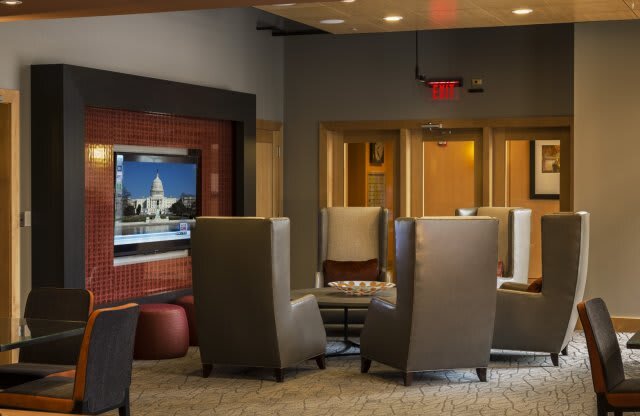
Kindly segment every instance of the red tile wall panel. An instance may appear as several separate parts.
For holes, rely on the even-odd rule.
[[[202,215],[233,215],[233,127],[232,122],[149,113],[88,107],[85,113],[85,269],[86,288],[94,292],[96,303],[100,304],[191,287],[191,258],[185,258],[119,266],[113,266],[114,212],[114,174],[113,145],[128,145],[201,149],[201,185],[200,194]]]

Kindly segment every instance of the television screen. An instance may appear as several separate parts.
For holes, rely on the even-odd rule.
[[[122,256],[136,254],[145,254],[189,248],[191,232],[198,214],[198,158],[196,154],[184,155],[158,155],[137,153],[115,152],[115,199],[114,256]]]

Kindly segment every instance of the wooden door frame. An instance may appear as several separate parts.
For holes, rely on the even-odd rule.
[[[504,188],[496,189],[496,182],[494,165],[499,162],[498,147],[500,129],[509,129],[555,127],[569,128],[569,147],[570,157],[566,159],[569,176],[568,183],[569,195],[568,202],[562,205],[562,210],[573,211],[573,116],[552,116],[548,117],[502,118],[445,120],[440,119],[414,120],[344,121],[331,121],[321,122],[319,128],[319,207],[339,206],[344,204],[343,198],[344,164],[336,162],[344,160],[344,132],[351,130],[399,130],[399,181],[400,185],[399,194],[400,200],[398,216],[422,216],[423,192],[420,186],[422,179],[421,171],[423,124],[441,124],[443,128],[477,128],[482,130],[482,206],[492,206],[496,195],[504,194]]]
[[[270,142],[274,147],[274,152],[277,152],[273,162],[273,171],[276,178],[274,181],[274,185],[276,188],[276,198],[274,198],[274,207],[271,209],[275,216],[283,216],[284,200],[283,195],[284,191],[283,182],[283,166],[284,151],[283,128],[283,123],[279,121],[256,119],[256,130],[264,130],[272,132],[272,141]],[[258,136],[256,133],[256,140],[258,140]]]
[[[21,313],[20,296],[20,185],[19,179],[20,175],[20,93],[16,90],[0,89],[0,133],[0,166],[2,179],[8,181],[9,194],[4,200],[0,211],[5,211],[2,217],[2,222],[6,218],[8,223],[2,225],[9,229],[9,234],[1,237],[10,243],[9,251],[0,252],[0,263],[9,265],[10,273],[6,276],[3,272],[0,278],[0,296],[3,296],[3,301],[0,305],[0,316],[19,317]],[[15,361],[17,354],[14,350],[10,357],[6,356],[2,359]],[[6,117],[9,121],[8,125],[3,121]],[[5,216],[8,209],[9,215]]]

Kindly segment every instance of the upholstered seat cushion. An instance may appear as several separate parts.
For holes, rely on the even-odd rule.
[[[189,328],[189,346],[199,346],[198,339],[196,321],[196,316],[194,298],[193,294],[181,297],[176,300],[176,304],[182,307],[185,311]]]
[[[140,310],[136,333],[134,355],[134,359],[155,360],[177,358],[185,356],[188,350],[189,342],[189,327],[185,311],[181,306],[170,304],[145,304],[140,306]]]
[[[606,394],[607,401],[612,405],[618,407],[640,407],[640,378],[634,379],[625,379],[613,388],[610,392]]]
[[[0,388],[4,389],[10,387],[26,383],[46,377],[52,374],[73,370],[76,367],[69,365],[57,365],[33,363],[14,363],[0,366]]]
[[[74,406],[73,395],[74,383],[74,379],[65,377],[48,377],[16,386],[0,392],[0,407],[17,408],[66,413],[71,412]]]

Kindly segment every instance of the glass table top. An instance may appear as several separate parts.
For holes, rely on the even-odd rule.
[[[41,319],[0,317],[0,352],[31,345],[52,341],[83,334],[87,322],[75,321],[51,320]]]

